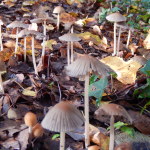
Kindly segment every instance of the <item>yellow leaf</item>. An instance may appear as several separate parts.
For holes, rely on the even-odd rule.
[[[52,40],[45,41],[45,46],[51,50],[53,50],[53,49],[52,45],[56,45],[57,43],[55,40],[51,39]]]
[[[101,61],[111,67],[117,74],[117,79],[124,84],[131,84],[135,83],[136,78],[136,74],[138,70],[142,65],[137,62],[133,60],[125,61],[121,58],[116,56],[115,57],[111,56],[109,56],[100,60]]]
[[[35,97],[37,93],[34,91],[32,91],[28,89],[24,89],[22,93],[22,94],[26,96],[30,96]]]

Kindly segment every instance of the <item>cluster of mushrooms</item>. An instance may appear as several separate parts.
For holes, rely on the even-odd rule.
[[[59,37],[59,40],[67,42],[67,65],[65,68],[67,75],[71,77],[79,78],[85,81],[84,90],[84,115],[74,106],[70,103],[65,101],[61,101],[53,107],[49,109],[48,113],[45,116],[41,124],[37,123],[37,119],[35,115],[30,112],[25,115],[24,119],[26,124],[29,128],[29,133],[33,135],[39,137],[34,133],[40,133],[37,135],[43,135],[43,128],[47,129],[51,131],[60,132],[60,150],[65,150],[65,133],[76,129],[80,127],[84,124],[85,128],[85,146],[87,149],[90,144],[89,129],[89,97],[88,95],[90,74],[96,74],[102,76],[100,77],[105,77],[109,75],[109,71],[110,72],[114,71],[111,68],[92,56],[85,54],[77,54],[76,58],[74,57],[73,42],[82,40],[73,33],[73,28],[70,28],[70,32],[66,34]],[[45,15],[43,15],[30,21],[33,24],[25,24],[20,21],[15,21],[8,25],[7,24],[7,28],[16,28],[16,37],[15,35],[16,42],[14,54],[15,58],[17,53],[18,48],[18,44],[19,38],[24,38],[24,61],[26,61],[26,37],[31,36],[32,38],[32,57],[34,69],[35,74],[38,75],[34,46],[34,39],[36,38],[41,40],[42,38],[43,42],[42,47],[42,51],[40,63],[43,63],[45,52],[46,30],[46,26],[47,22],[51,22],[52,19],[45,13]],[[111,116],[110,125],[111,125],[110,132],[110,146],[109,150],[114,150],[114,126],[113,128],[114,120],[114,115],[121,115],[127,117],[132,122],[131,118],[124,108],[118,105],[114,104],[105,104],[98,109],[102,109],[105,111]],[[117,23],[126,21],[126,18],[119,13],[114,13],[109,15],[106,19],[114,22],[114,55],[118,55],[117,51],[120,45],[116,46],[116,26],[120,28],[119,33],[118,44],[120,39],[121,29],[129,29],[123,25]],[[62,7],[58,6],[52,12],[57,14],[57,30],[59,30],[60,18],[60,13],[66,11]],[[1,52],[3,49],[1,27],[4,23],[1,19],[0,22],[0,42]],[[43,33],[38,32],[38,23],[43,24]],[[2,68],[0,67],[1,71],[5,71],[5,67],[1,64]],[[4,89],[1,83],[0,87],[4,94]],[[131,34],[131,30],[129,30],[129,35],[128,40]],[[0,73],[0,81],[1,79],[1,75]],[[126,45],[128,46],[129,41]]]

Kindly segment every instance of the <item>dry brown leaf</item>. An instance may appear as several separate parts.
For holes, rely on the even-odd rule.
[[[68,13],[61,13],[60,17],[60,21],[64,23],[72,23],[70,22],[74,23],[76,20],[76,18],[75,17]]]
[[[143,44],[146,49],[150,49],[150,29],[146,38],[143,43]]]
[[[111,67],[117,74],[117,79],[124,84],[131,84],[135,83],[136,78],[136,74],[138,70],[142,65],[137,62],[133,60],[130,60],[126,62],[121,58],[116,56],[115,57],[111,56],[108,56],[108,57],[101,59],[101,61]]]

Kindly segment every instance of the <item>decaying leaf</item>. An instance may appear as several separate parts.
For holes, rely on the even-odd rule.
[[[117,79],[124,84],[131,84],[135,83],[136,78],[136,74],[138,70],[142,65],[137,62],[133,60],[125,61],[121,58],[116,56],[117,57],[109,56],[108,57],[101,59],[101,61],[111,67],[117,74]]]
[[[34,91],[32,91],[28,89],[24,89],[22,93],[22,94],[26,96],[30,96],[35,97],[37,93]]]
[[[60,21],[64,23],[71,23],[72,21],[72,23],[76,21],[76,18],[72,15],[68,13],[61,13],[60,17]]]
[[[52,45],[56,45],[57,43],[55,40],[51,39],[52,40],[45,41],[45,47],[49,48],[50,50],[54,50],[53,49]]]

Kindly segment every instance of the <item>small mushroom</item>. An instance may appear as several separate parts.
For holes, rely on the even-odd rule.
[[[16,32],[16,40],[15,53],[15,58],[16,56],[16,55],[18,47],[18,35],[19,31],[18,28],[28,28],[28,25],[23,23],[20,21],[15,21],[13,22],[8,25],[7,24],[7,28],[14,28],[12,29],[16,28],[17,29]]]
[[[85,144],[86,148],[88,147],[90,143],[89,134],[89,98],[88,94],[89,86],[89,77],[91,72],[101,74],[103,77],[108,75],[108,72],[112,71],[112,69],[106,65],[101,62],[97,59],[91,56],[87,55],[79,55],[77,59],[71,64],[66,67],[66,72],[69,76],[74,77],[80,77],[84,78],[85,82],[84,96],[85,102],[85,135]]]
[[[37,117],[34,113],[30,112],[27,112],[24,117],[24,121],[25,123],[29,128],[29,134],[33,133],[32,132],[33,127],[37,124]]]
[[[3,95],[4,93],[4,91],[2,78],[2,74],[6,72],[6,66],[4,61],[0,60],[0,89]]]
[[[32,135],[34,138],[38,138],[43,136],[44,130],[42,126],[40,126],[42,125],[38,123],[33,127],[32,131]]]
[[[60,132],[60,150],[64,150],[65,148],[65,132],[73,131],[75,129],[83,125],[84,119],[82,115],[78,109],[74,106],[73,105],[68,103],[69,102],[61,102],[55,105],[55,106],[51,108],[44,118],[42,122],[43,129],[44,128],[52,131],[59,132]]]
[[[130,119],[129,120],[132,125],[132,121],[133,121],[129,114],[128,113],[122,106],[115,104],[104,104],[94,113],[97,115],[98,115],[100,110],[102,109],[104,111],[109,115],[111,116],[110,121],[110,139],[109,150],[114,150],[114,116],[122,116],[128,118],[126,119]]]
[[[57,14],[57,30],[59,30],[60,20],[60,13],[65,12],[64,8],[60,6],[58,6],[54,8],[53,13],[56,14]]]
[[[48,18],[45,17],[43,18],[37,18],[29,21],[32,23],[38,23],[36,24],[41,23],[43,24],[43,35],[44,35],[43,39],[42,52],[41,58],[42,62],[43,65],[44,61],[45,49],[46,33],[46,22],[52,21],[51,22],[53,21],[52,18],[46,17]]]
[[[114,22],[114,50],[113,55],[116,55],[117,54],[117,50],[116,39],[116,23],[118,22],[122,22],[126,21],[126,17],[125,17],[118,12],[114,13],[113,13],[107,16],[106,19],[111,22]]]
[[[37,31],[33,30],[32,30],[25,29],[21,31],[18,35],[20,37],[32,36],[32,57],[34,69],[36,75],[38,75],[38,74],[36,63],[35,56],[34,41],[34,37],[39,39],[43,38],[43,34]],[[26,61],[26,48],[25,43],[26,45],[26,41],[24,38],[24,43],[25,41],[24,46],[24,52],[25,50],[24,54],[25,56],[24,57]]]
[[[64,36],[59,37],[59,40],[64,41],[66,41],[68,43],[67,48],[67,61],[68,65],[73,62],[73,53],[74,55],[73,48],[73,42],[82,40],[73,33],[68,33],[66,34],[62,35]],[[71,46],[71,56],[70,55],[70,44]],[[71,58],[71,62],[70,59],[70,57]]]

